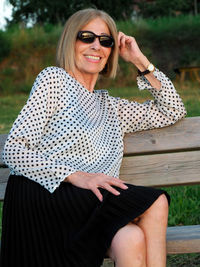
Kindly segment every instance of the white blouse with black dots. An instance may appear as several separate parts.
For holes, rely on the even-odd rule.
[[[171,81],[161,72],[157,68],[153,74],[160,80],[162,85],[160,91],[153,88],[143,75],[137,78],[139,89],[149,89],[156,100],[147,101],[142,104],[117,97],[110,96],[107,90],[95,90],[92,94],[76,80],[67,73],[64,69],[56,67],[49,67],[40,72],[35,81],[28,100],[15,121],[5,144],[3,155],[4,162],[8,165],[12,174],[25,176],[43,186],[52,193],[67,176],[77,171],[82,171],[90,173],[103,173],[115,177],[119,177],[119,171],[123,155],[123,139],[124,133],[127,133],[161,127],[173,124],[177,121],[185,116],[186,112],[184,106]]]

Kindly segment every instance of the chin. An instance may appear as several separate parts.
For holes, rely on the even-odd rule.
[[[85,73],[90,74],[99,74],[101,71],[101,69],[88,69],[84,71]]]

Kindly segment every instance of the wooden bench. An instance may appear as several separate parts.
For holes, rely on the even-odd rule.
[[[185,118],[172,126],[164,128],[126,134],[124,138],[124,156],[120,172],[120,178],[121,178],[132,184],[158,187],[169,186],[176,186],[200,184],[200,117]],[[194,225],[190,226],[182,226],[168,227],[167,236],[167,254],[190,253],[195,253],[200,252],[200,225]],[[1,157],[0,162],[0,200],[3,201],[7,180],[9,175],[9,171],[3,163]],[[0,135],[0,151],[2,151],[5,140],[8,135]],[[110,260],[105,259],[104,266],[108,266]]]
[[[175,68],[174,70],[176,74],[178,74],[177,78],[179,78],[176,80],[180,80],[180,83],[183,84],[185,80],[186,74],[188,73],[191,80],[200,82],[200,75],[199,77],[200,70],[200,66],[191,66],[189,67],[183,67]]]

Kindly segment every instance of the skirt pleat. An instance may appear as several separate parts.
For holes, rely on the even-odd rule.
[[[12,267],[16,266],[25,267],[100,267],[113,238],[118,230],[132,221],[146,211],[161,194],[165,194],[170,204],[170,197],[164,190],[127,184],[128,189],[124,190],[114,186],[121,194],[117,196],[99,187],[104,199],[101,203],[91,190],[79,188],[69,183],[62,182],[58,188],[52,193],[37,183],[23,176],[10,175],[7,186],[5,196],[3,207],[2,230],[0,262],[0,267]]]

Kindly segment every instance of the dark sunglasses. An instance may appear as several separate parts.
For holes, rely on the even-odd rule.
[[[97,35],[94,33],[90,31],[79,31],[77,36],[77,40],[78,39],[85,43],[93,43],[98,36],[99,41],[101,45],[101,46],[106,47],[113,47],[114,45],[114,40],[112,36],[106,35]]]

